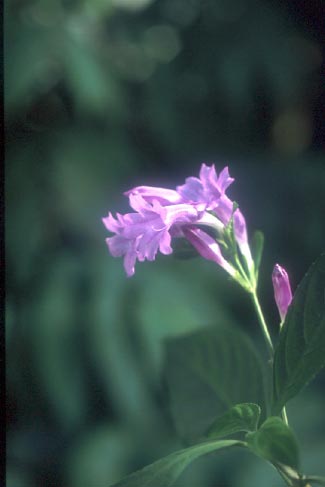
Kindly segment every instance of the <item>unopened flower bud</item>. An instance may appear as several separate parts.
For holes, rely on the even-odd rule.
[[[272,279],[274,291],[274,295],[281,319],[282,323],[284,321],[288,308],[292,300],[292,294],[288,275],[285,269],[278,264],[277,263],[274,267],[272,275]]]

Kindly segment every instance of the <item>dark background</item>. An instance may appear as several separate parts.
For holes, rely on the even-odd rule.
[[[26,1],[10,0],[5,6],[6,192],[7,301],[6,310],[7,382],[7,487],[105,487],[122,476],[179,447],[171,423],[165,391],[160,380],[164,338],[214,323],[236,323],[260,342],[256,320],[245,294],[211,263],[198,258],[187,262],[160,255],[155,262],[137,264],[135,277],[126,279],[121,260],[110,257],[105,244],[106,231],[100,219],[110,211],[127,211],[127,201],[122,192],[138,184],[174,187],[190,175],[197,175],[201,162],[215,163],[218,171],[228,164],[235,181],[228,194],[241,204],[251,234],[257,227],[265,233],[266,243],[260,283],[260,296],[274,337],[278,330],[278,316],[273,300],[270,276],[275,261],[287,267],[294,289],[311,263],[324,248],[325,174],[324,2],[248,0],[70,0]],[[281,484],[271,467],[247,454],[225,453],[197,461],[180,480],[177,486],[267,487]],[[324,374],[288,405],[289,419],[301,443],[304,471],[324,475]]]

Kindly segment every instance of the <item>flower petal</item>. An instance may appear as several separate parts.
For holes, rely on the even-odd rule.
[[[135,271],[135,266],[136,258],[137,256],[135,251],[131,250],[125,254],[124,261],[124,268],[128,277],[130,277],[134,275]]]
[[[111,213],[109,213],[107,217],[102,218],[102,220],[105,226],[108,230],[112,232],[116,232],[119,230],[120,226],[120,222],[113,217]]]
[[[162,234],[159,245],[159,249],[162,254],[167,255],[171,254],[173,251],[171,245],[171,236],[169,232],[167,231]]]
[[[129,198],[129,202],[132,209],[141,214],[151,210],[151,207],[149,203],[139,194],[130,194]]]
[[[126,271],[129,276],[133,275],[136,260],[142,261],[147,260],[151,261],[154,260],[158,251],[164,254],[168,254],[172,253],[170,231],[173,225],[182,225],[194,222],[198,219],[199,212],[196,207],[188,204],[178,204],[163,206],[159,201],[154,200],[152,204],[144,200],[141,195],[130,195],[130,201],[133,208],[139,212],[130,213],[123,215],[119,215],[117,220],[113,218],[111,214],[104,220],[104,223],[109,230],[116,232],[115,236],[107,238],[107,243],[110,253],[115,257],[124,256],[124,266]]]
[[[234,178],[232,178],[230,177],[228,168],[227,166],[220,172],[218,180],[218,185],[220,189],[221,193],[224,193],[229,186],[234,182]]]
[[[202,182],[198,178],[190,177],[185,180],[185,184],[176,187],[178,193],[182,198],[184,202],[190,202],[188,203],[195,202],[193,203],[201,202],[205,202],[204,190]]]
[[[177,187],[177,191],[185,202],[192,203],[205,203],[207,210],[212,210],[218,206],[219,199],[223,196],[227,188],[235,180],[229,176],[228,167],[225,167],[218,176],[214,165],[208,166],[203,163],[200,170],[199,178],[194,177],[190,177],[185,180],[185,184]]]
[[[116,235],[112,237],[106,238],[106,242],[108,246],[110,252],[113,257],[119,257],[126,254],[129,250],[130,246],[130,240],[129,240],[124,237],[120,235]]]
[[[123,194],[129,197],[132,195],[139,195],[147,202],[151,203],[155,200],[159,201],[162,204],[170,204],[179,203],[181,199],[179,194],[175,190],[156,187],[146,186],[138,186],[127,191]]]
[[[202,230],[197,228],[189,228],[185,227],[183,230],[184,235],[200,254],[203,257],[207,259],[215,262],[227,271],[230,275],[234,276],[235,272],[234,268],[223,258],[220,248],[217,242],[209,235]]]
[[[175,205],[170,205],[162,207],[160,211],[161,218],[165,224],[165,225],[169,227],[173,224],[178,223],[178,224],[185,223],[195,222],[198,218],[199,213],[196,207],[192,205],[188,204],[179,204]]]

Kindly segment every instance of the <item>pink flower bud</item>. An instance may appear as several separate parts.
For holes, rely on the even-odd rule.
[[[288,275],[285,269],[278,264],[277,263],[274,267],[272,275],[272,279],[274,291],[274,295],[281,319],[281,321],[284,321],[288,308],[292,300],[292,294]]]

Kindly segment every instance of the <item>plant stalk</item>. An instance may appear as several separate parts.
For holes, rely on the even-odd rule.
[[[265,341],[267,346],[271,361],[273,362],[274,353],[274,349],[271,337],[269,333],[267,325],[265,321],[263,313],[257,296],[256,289],[254,289],[251,294],[253,302],[258,318],[262,331]],[[282,414],[282,418],[285,424],[288,425],[288,420],[285,407],[283,407],[281,414]]]
[[[265,341],[269,352],[270,357],[273,361],[274,349],[273,344],[268,330],[260,304],[255,290],[253,291],[252,292],[252,298],[253,302],[259,321]]]

